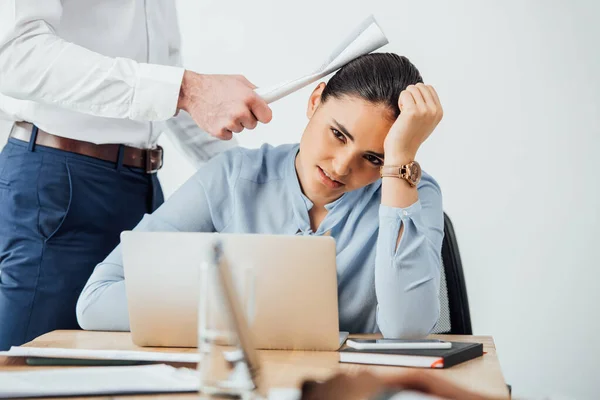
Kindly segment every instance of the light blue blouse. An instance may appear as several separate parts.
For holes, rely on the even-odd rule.
[[[214,158],[202,167],[153,214],[145,216],[135,229],[145,231],[164,231],[250,233],[264,233],[290,235],[322,235],[328,232],[336,241],[340,330],[356,333],[382,332],[385,337],[415,337],[428,335],[439,317],[439,292],[443,225],[442,199],[439,185],[425,172],[418,186],[419,201],[406,208],[394,208],[381,205],[381,180],[360,189],[347,193],[325,207],[329,212],[315,233],[311,230],[308,212],[313,205],[301,190],[295,169],[298,145],[269,146],[264,144],[260,149],[235,148]],[[79,299],[77,306],[78,321],[85,330],[130,330],[120,245],[94,270]],[[405,229],[396,249],[397,236],[403,223]]]

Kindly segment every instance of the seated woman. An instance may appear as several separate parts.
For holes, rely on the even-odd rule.
[[[331,235],[336,241],[340,330],[361,333],[381,332],[386,337],[416,337],[428,334],[438,319],[443,214],[441,192],[433,177],[423,173],[419,182],[420,167],[414,162],[418,150],[442,118],[442,110],[435,89],[423,83],[418,70],[404,57],[388,53],[368,54],[352,61],[337,72],[327,84],[320,83],[309,98],[307,113],[309,120],[299,143],[274,147],[265,144],[259,149],[235,148],[213,159],[203,166],[152,215],[146,215],[135,229],[139,231],[160,231],[258,233],[293,235]],[[81,328],[95,330],[129,330],[129,323],[121,253],[118,246],[94,271],[82,292],[77,305],[77,316]],[[400,168],[405,168],[405,177],[397,176]]]

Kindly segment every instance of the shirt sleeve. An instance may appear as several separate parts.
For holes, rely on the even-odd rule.
[[[422,180],[418,188],[419,200],[407,208],[397,208],[381,205],[379,215],[380,222],[375,271],[375,286],[378,304],[377,317],[378,326],[384,337],[393,338],[408,338],[423,337],[430,333],[439,318],[439,296],[441,257],[441,249],[443,237],[443,213],[441,192],[436,182],[429,177]],[[400,243],[396,246],[399,230],[404,227]]]
[[[221,140],[210,135],[200,128],[187,112],[181,110],[177,116],[166,121],[166,133],[174,147],[189,160],[196,169],[215,156],[223,152],[231,149],[237,146],[237,141],[234,137],[230,140]]]
[[[189,232],[217,232],[231,217],[233,207],[229,203],[232,197],[228,195],[233,189],[241,167],[241,155],[235,150],[216,157],[200,169],[184,184],[160,207],[153,214],[144,216],[141,222],[133,229],[136,231]],[[97,265],[79,297],[76,309],[77,318],[80,326],[87,330],[129,331],[128,309],[125,288],[121,245],[118,245],[104,261]]]
[[[61,0],[5,0],[0,3],[0,93],[21,100],[29,100],[97,116],[116,118],[125,118],[141,121],[162,121],[175,115],[184,69],[178,67],[139,63],[129,59],[107,57],[64,40],[57,35],[55,27],[61,18],[63,10]]]

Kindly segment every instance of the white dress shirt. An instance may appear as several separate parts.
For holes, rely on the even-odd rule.
[[[153,148],[161,132],[171,133],[178,147],[196,162],[203,161],[236,144],[215,139],[199,129],[188,114],[182,111],[174,119],[184,69],[180,67],[180,37],[175,6],[173,0],[1,0],[0,5],[0,118],[12,121],[27,121],[52,134],[95,143],[120,143],[141,148]]]

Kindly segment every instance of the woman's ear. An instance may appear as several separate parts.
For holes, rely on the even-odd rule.
[[[313,91],[309,98],[307,110],[307,118],[311,119],[319,105],[321,101],[321,96],[326,86],[325,82],[321,82]]]

